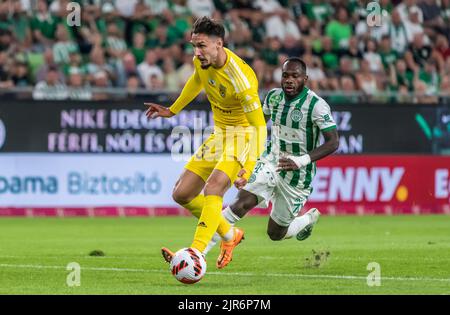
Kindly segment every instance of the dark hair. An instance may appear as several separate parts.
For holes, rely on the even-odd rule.
[[[305,74],[306,74],[307,70],[306,63],[301,59],[297,57],[289,57],[285,62],[285,64],[289,62],[294,62],[299,64],[302,72]]]
[[[225,30],[222,24],[216,21],[205,16],[204,17],[198,18],[195,22],[192,29],[192,34],[196,33],[197,34],[205,34],[209,36],[215,36],[220,37],[223,41],[225,37]]]
[[[48,72],[52,71],[57,72],[59,71],[57,66],[55,65],[49,65],[48,68]]]

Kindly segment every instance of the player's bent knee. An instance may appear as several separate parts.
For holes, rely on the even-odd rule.
[[[208,180],[206,183],[204,190],[206,196],[207,195],[223,195],[226,191],[228,187],[227,183],[222,183],[221,181],[217,180]]]
[[[268,230],[267,233],[269,237],[272,241],[279,241],[283,239],[285,235],[286,234],[281,233],[277,231],[274,231]]]
[[[269,220],[268,226],[267,229],[267,234],[269,235],[270,239],[274,241],[278,241],[283,240],[288,230],[288,227],[284,227],[277,224],[271,217]]]
[[[192,196],[187,192],[175,188],[172,193],[172,197],[175,202],[180,205],[183,205],[188,203],[196,196]]]

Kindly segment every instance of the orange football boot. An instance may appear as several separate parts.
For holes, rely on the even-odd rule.
[[[174,255],[174,253],[168,249],[164,247],[161,250],[162,255],[164,259],[167,263],[170,263]]]
[[[221,245],[221,252],[217,260],[216,264],[217,268],[221,269],[225,267],[232,261],[232,257],[233,251],[238,244],[244,239],[244,232],[241,228],[233,227],[234,229],[234,235],[232,240],[227,242],[222,240]]]

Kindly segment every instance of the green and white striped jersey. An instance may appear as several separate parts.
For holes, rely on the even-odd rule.
[[[107,48],[111,48],[114,50],[123,51],[127,50],[127,46],[125,41],[122,39],[118,37],[114,36],[108,36],[106,39],[106,46]]]
[[[66,64],[70,62],[70,53],[75,52],[73,53],[78,53],[78,47],[76,43],[72,41],[60,41],[53,45],[53,54],[54,62],[57,64],[66,63]]]
[[[288,154],[298,156],[308,153],[318,146],[320,132],[331,130],[336,128],[328,103],[320,97],[314,92],[305,87],[295,99],[287,100],[281,88],[276,88],[269,91],[264,101],[263,108],[264,115],[271,115],[272,127],[271,138],[263,155],[268,160],[274,164],[278,164],[278,160],[279,156]],[[281,171],[280,176],[292,186],[304,189],[309,188],[316,171],[316,166],[314,162],[298,170],[290,171]]]

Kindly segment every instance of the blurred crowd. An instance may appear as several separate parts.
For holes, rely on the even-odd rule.
[[[405,0],[401,1],[379,0],[372,13],[370,1],[264,0],[77,0],[82,12],[78,26],[76,12],[77,6],[66,0],[0,0],[0,89],[34,86],[33,99],[108,99],[106,93],[93,93],[93,88],[120,87],[132,92],[137,90],[179,92],[193,71],[192,59],[193,51],[189,42],[192,23],[197,17],[208,16],[223,21],[227,32],[226,45],[249,63],[258,75],[261,91],[279,86],[282,62],[289,56],[299,56],[307,62],[310,88],[320,91],[340,91],[333,96],[335,102],[345,102],[357,90],[374,99],[391,91],[397,101],[433,103],[438,101],[437,94],[450,94],[450,0]],[[411,98],[411,92],[418,94]]]

